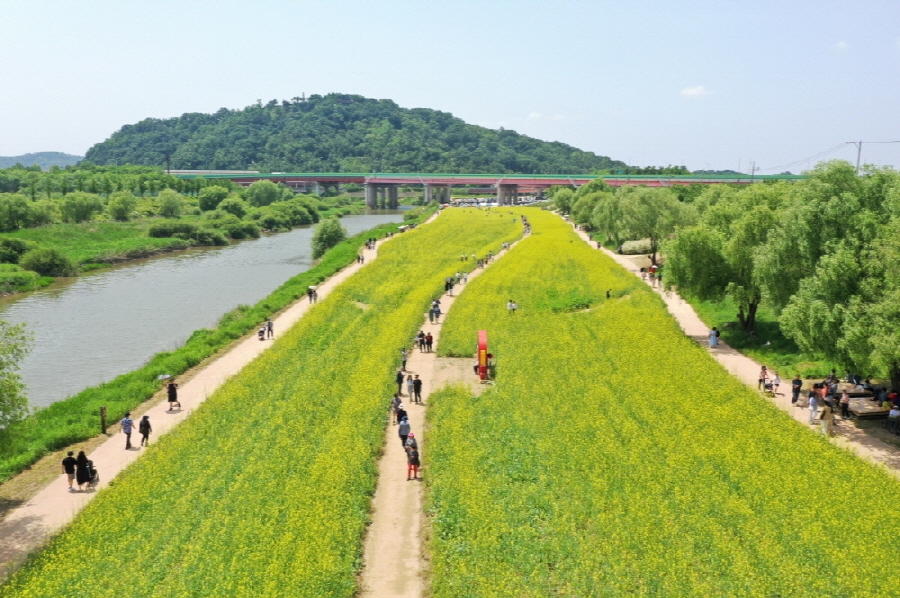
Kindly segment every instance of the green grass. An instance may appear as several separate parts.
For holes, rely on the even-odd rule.
[[[816,356],[803,353],[791,339],[785,337],[782,333],[775,314],[770,308],[762,307],[758,310],[756,318],[756,339],[743,331],[737,321],[737,308],[730,298],[720,301],[703,301],[688,297],[684,297],[708,327],[717,327],[721,332],[721,339],[730,346],[758,362],[777,372],[786,380],[798,373],[805,378],[825,378],[833,368],[840,372],[845,371],[842,366]],[[766,342],[772,343],[766,347]]]
[[[146,236],[146,230],[155,219],[141,219],[136,221],[126,222],[100,221],[76,224],[59,223],[43,227],[24,229],[0,235],[2,237],[26,240],[36,242],[43,246],[57,249],[77,264],[114,261],[148,256],[160,251],[188,248],[189,244],[183,240],[170,238],[151,238]]]
[[[399,224],[386,224],[361,233],[331,249],[313,268],[292,278],[254,306],[241,306],[223,316],[216,328],[196,330],[179,349],[154,355],[144,367],[122,375],[106,383],[85,390],[67,399],[54,404],[13,425],[0,440],[0,482],[16,474],[46,454],[97,435],[100,406],[107,406],[110,421],[115,421],[157,392],[161,388],[157,376],[164,374],[179,375],[256,328],[270,316],[305,295],[308,285],[317,284],[354,261],[360,248],[368,237],[381,238],[398,229]],[[422,216],[423,220],[430,216],[430,212]]]
[[[384,244],[377,260],[341,285],[260,356],[218,390],[181,425],[157,441],[87,507],[66,530],[0,588],[1,596],[231,596],[350,597],[356,594],[362,540],[369,515],[395,369],[400,359],[397,350],[417,331],[430,300],[441,293],[443,279],[459,268],[458,255],[463,251],[499,251],[501,242],[514,240],[521,230],[507,218],[485,218],[457,211]],[[401,462],[395,474],[406,474]]]

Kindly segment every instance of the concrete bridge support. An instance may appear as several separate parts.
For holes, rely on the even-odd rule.
[[[366,207],[372,209],[398,209],[399,205],[399,184],[387,184],[365,183],[365,189]]]
[[[518,200],[518,185],[501,185],[503,184],[497,186],[497,203],[499,206],[510,205],[514,205]]]
[[[364,186],[366,207],[370,209],[377,209],[377,194],[376,185],[367,182]]]
[[[424,202],[427,206],[432,200],[433,196],[433,190],[432,185],[428,184],[423,184],[423,192]]]

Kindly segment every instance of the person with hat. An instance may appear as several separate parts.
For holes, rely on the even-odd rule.
[[[413,446],[406,446],[405,448],[408,459],[408,473],[407,482],[411,479],[419,479],[418,476],[418,469],[420,465],[419,454],[418,449]],[[414,477],[410,478],[410,473],[412,473]]]
[[[126,436],[126,450],[132,449],[131,442],[131,435],[133,431],[134,422],[130,417],[130,412],[126,412],[124,417],[120,423],[122,431]]]
[[[414,435],[414,433],[410,432],[407,439],[405,443],[405,447],[403,448],[411,446],[417,449],[418,449],[417,441]]]

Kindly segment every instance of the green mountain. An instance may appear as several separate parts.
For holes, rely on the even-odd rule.
[[[27,167],[37,165],[45,171],[54,166],[62,168],[75,164],[84,159],[82,156],[77,156],[59,152],[39,152],[35,153],[30,153],[18,156],[6,157],[0,156],[0,168],[9,168],[17,164]]]
[[[85,158],[96,164],[126,164],[164,166],[168,155],[172,169],[249,169],[265,171],[322,172],[368,172],[577,173],[625,167],[624,163],[561,143],[541,141],[506,129],[495,130],[471,125],[450,114],[434,110],[401,108],[391,100],[377,100],[355,95],[331,94],[264,104],[260,102],[240,110],[221,109],[213,114],[190,113],[171,119],[148,119],[122,128],[105,141],[90,148]]]

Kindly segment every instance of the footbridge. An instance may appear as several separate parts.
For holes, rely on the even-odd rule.
[[[495,194],[498,205],[512,205],[517,203],[520,194],[541,194],[548,188],[554,186],[568,186],[576,188],[601,178],[610,186],[637,185],[653,187],[700,184],[751,184],[771,180],[793,180],[806,178],[801,175],[599,175],[573,174],[542,175],[520,174],[446,174],[424,173],[263,173],[248,171],[204,171],[172,170],[169,174],[181,178],[227,179],[241,186],[247,186],[259,180],[270,180],[298,191],[319,193],[324,189],[353,183],[364,186],[367,206],[371,208],[396,208],[399,203],[399,187],[422,186],[426,203],[433,200],[448,204],[452,187],[475,187]]]

